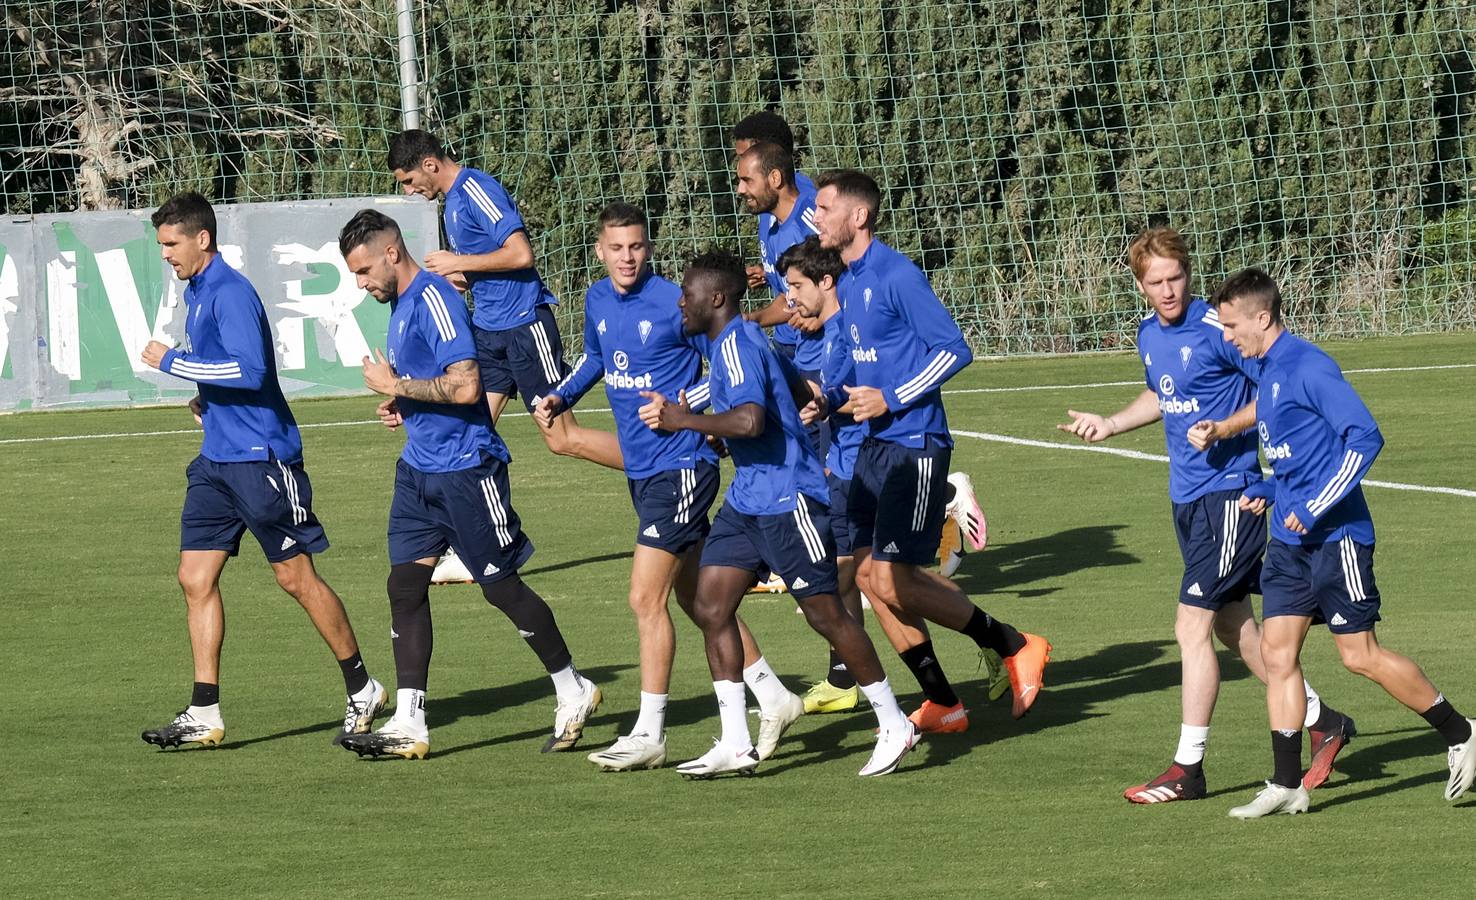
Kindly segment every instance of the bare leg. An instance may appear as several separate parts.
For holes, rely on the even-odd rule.
[[[220,656],[224,632],[223,604],[218,582],[229,555],[224,550],[182,550],[177,578],[183,590],[187,610],[187,623],[193,658],[194,682],[218,685]]]
[[[1377,683],[1396,700],[1417,713],[1424,713],[1435,704],[1439,693],[1416,663],[1404,656],[1380,646],[1374,630],[1352,634],[1334,634],[1334,640],[1346,668]]]
[[[354,633],[340,598],[315,570],[310,554],[300,554],[285,561],[271,564],[279,586],[298,601],[337,659],[347,659],[359,650]]]
[[[637,544],[634,553],[630,585],[629,602],[636,619],[639,646],[641,691],[654,694],[665,694],[668,690],[675,649],[675,633],[668,607],[668,599],[677,580],[678,573],[688,561],[687,556],[679,557],[662,550]],[[695,559],[691,559],[687,568],[695,568]]]

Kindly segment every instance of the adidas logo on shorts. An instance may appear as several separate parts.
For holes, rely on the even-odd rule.
[[[1186,592],[1190,596],[1197,597],[1201,597],[1203,596],[1201,588],[1198,581],[1190,586]]]
[[[900,551],[896,543],[894,542],[889,542],[883,549],[883,553],[899,553]]]
[[[809,587],[809,584],[802,578],[798,578],[790,585],[794,589],[803,589]]]
[[[501,570],[492,563],[488,563],[483,572],[484,576],[488,576],[496,574]]]
[[[284,538],[284,540],[281,546],[281,550],[285,550],[289,549],[296,544],[295,540],[289,536]]]
[[[1336,612],[1328,624],[1339,626],[1348,624],[1346,619],[1339,613]]]
[[[647,527],[642,533],[642,535],[651,538],[660,538],[661,536],[654,523]]]

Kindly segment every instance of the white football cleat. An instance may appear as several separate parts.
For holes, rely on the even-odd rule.
[[[1476,732],[1464,743],[1452,746],[1448,749],[1448,763],[1450,774],[1444,797],[1449,801],[1454,801],[1463,795],[1472,785],[1476,777]],[[1467,720],[1476,730],[1476,720]]]
[[[982,551],[987,546],[987,521],[977,499],[970,476],[962,472],[954,472],[949,475],[947,480],[955,489],[954,499],[946,505],[946,512],[958,525],[962,534],[974,552]]]
[[[781,576],[776,573],[771,573],[766,580],[757,582],[749,589],[748,593],[785,593],[788,589],[786,584]]]
[[[753,776],[760,761],[756,751],[753,747],[736,750],[714,740],[714,747],[701,757],[678,765],[675,770],[688,779],[699,780],[709,779],[721,774],[734,773],[745,776]]]
[[[429,749],[429,730],[393,716],[380,730],[367,733],[345,735],[340,742],[341,746],[363,757],[393,756],[405,759],[425,759]]]
[[[1274,814],[1284,814],[1293,815],[1307,811],[1309,807],[1309,793],[1302,785],[1292,788],[1274,784],[1268,781],[1264,787],[1249,804],[1233,808],[1229,812],[1229,816],[1243,820],[1262,817]]]
[[[588,718],[597,710],[602,700],[601,690],[589,679],[581,676],[583,689],[578,696],[568,701],[561,700],[557,701],[553,733],[546,743],[541,752],[559,752],[572,749],[580,738]]]
[[[964,558],[966,551],[963,545],[962,531],[953,520],[944,520],[937,555],[939,562],[938,573],[946,578],[951,578],[960,566]]]
[[[168,724],[156,729],[145,730],[141,736],[145,742],[166,748],[192,744],[207,747],[217,747],[223,739],[224,726],[216,705],[211,711],[196,707],[190,707],[182,711]]]
[[[909,720],[904,720],[903,727],[890,729],[880,732],[871,758],[858,774],[864,777],[883,776],[895,771],[903,757],[919,743],[921,735],[914,723]]]
[[[453,548],[448,548],[437,564],[433,572],[431,584],[465,584],[474,582],[473,575],[459,557]]]
[[[629,771],[639,769],[655,769],[664,765],[667,757],[665,733],[654,738],[643,732],[618,737],[614,743],[605,749],[589,754],[587,759],[605,771]]]
[[[371,730],[374,720],[383,709],[387,701],[387,691],[383,685],[371,677],[367,685],[356,694],[348,696],[340,736],[350,734],[361,734]]]
[[[772,756],[781,737],[805,712],[803,699],[791,692],[786,692],[786,698],[777,710],[771,715],[760,714],[758,738],[754,748],[760,761],[766,760]]]

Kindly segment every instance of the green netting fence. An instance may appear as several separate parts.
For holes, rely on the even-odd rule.
[[[874,174],[886,192],[882,236],[922,263],[979,352],[1016,353],[1107,349],[1129,345],[1141,306],[1121,258],[1128,239],[1145,225],[1168,223],[1191,235],[1200,289],[1242,265],[1262,265],[1283,279],[1294,324],[1322,338],[1476,328],[1476,63],[1476,19],[1467,3],[1366,0],[995,2],[863,0],[810,4],[707,0],[430,2],[410,2],[422,125],[442,135],[464,161],[500,176],[521,204],[545,276],[561,296],[568,337],[583,288],[598,275],[590,248],[592,218],[610,198],[642,202],[655,219],[661,270],[675,275],[685,254],[717,241],[753,254],[753,221],[734,200],[728,128],[746,113],[772,107],[793,123],[803,170],[858,166]],[[383,164],[386,139],[403,125],[394,0],[237,0],[10,2],[0,52],[0,194],[6,214],[153,205],[179,189],[196,188],[222,202],[336,197],[393,191]]]

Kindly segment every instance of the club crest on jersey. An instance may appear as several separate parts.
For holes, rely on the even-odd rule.
[[[629,365],[628,355],[624,351],[618,350],[613,354],[613,362],[617,369],[622,370],[626,370]]]
[[[652,331],[653,323],[648,320],[643,320],[638,323],[638,331],[640,339],[643,345],[646,343]]]
[[[1279,382],[1273,382],[1272,389],[1272,403],[1275,404],[1279,397]]]
[[[1186,368],[1192,355],[1192,348],[1187,346],[1181,348],[1180,353],[1182,365]]]
[[[597,333],[602,336],[606,333],[606,323],[604,319],[601,319],[597,325]]]
[[[869,310],[869,305],[872,299],[872,289],[868,287],[863,291],[863,302],[866,309]]]
[[[1175,385],[1170,375],[1164,373],[1159,380],[1159,389],[1163,395],[1172,396],[1175,392]]]
[[[1144,361],[1145,365],[1151,367],[1152,365],[1151,353],[1145,353],[1144,357]]]

